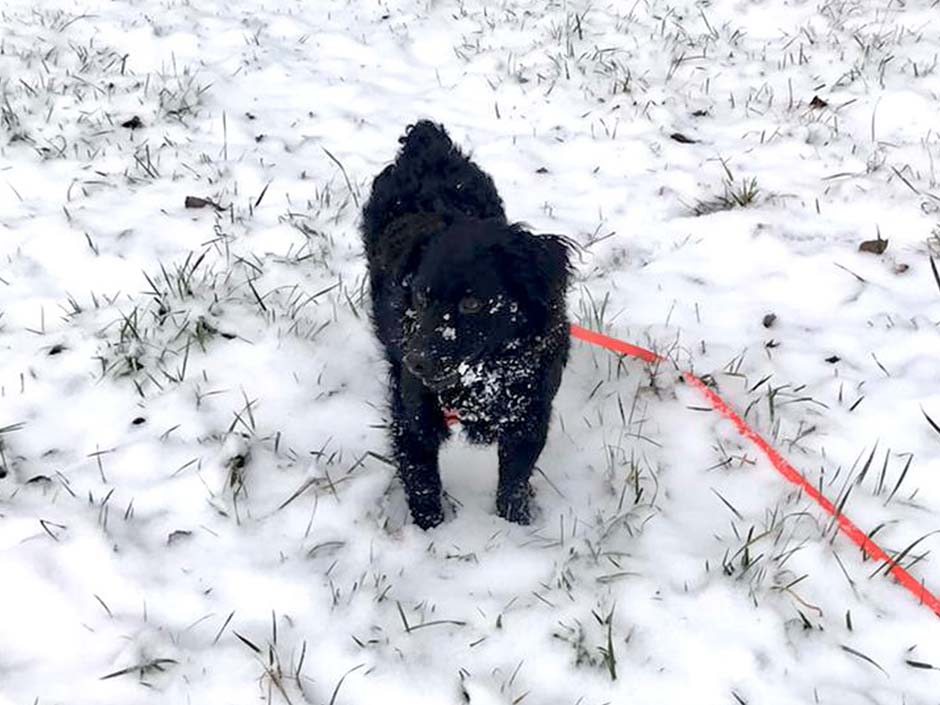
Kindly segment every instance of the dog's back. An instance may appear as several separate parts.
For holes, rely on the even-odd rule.
[[[400,141],[402,145],[395,162],[384,169],[375,179],[370,197],[363,211],[363,232],[367,257],[372,261],[375,257],[379,241],[394,222],[406,217],[419,215],[436,216],[447,224],[460,215],[482,220],[489,219],[505,220],[503,206],[492,179],[464,155],[453,143],[443,127],[424,119],[410,127]]]

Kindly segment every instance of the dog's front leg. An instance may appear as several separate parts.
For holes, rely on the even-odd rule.
[[[544,419],[538,418],[524,424],[514,424],[506,428],[500,433],[498,453],[499,459],[499,477],[496,502],[498,514],[506,520],[521,524],[528,524],[530,520],[530,509],[529,505],[530,491],[529,480],[537,459],[541,453],[546,441],[548,426],[548,413]]]
[[[405,368],[400,367],[392,373],[392,433],[395,456],[413,520],[421,529],[428,529],[441,523],[443,516],[441,500],[441,484],[438,465],[438,450],[448,432],[437,397]]]

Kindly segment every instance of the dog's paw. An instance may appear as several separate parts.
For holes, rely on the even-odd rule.
[[[413,519],[416,525],[423,530],[427,530],[435,527],[443,522],[444,516],[442,511],[435,512],[426,512],[416,513],[412,512]]]
[[[531,523],[532,515],[529,498],[529,494],[526,490],[526,492],[508,496],[508,497],[497,497],[497,512],[499,516],[508,521],[522,525],[527,525]]]
[[[439,499],[437,502],[412,502],[410,506],[411,515],[415,524],[423,530],[432,528],[442,523],[444,519],[444,513]]]

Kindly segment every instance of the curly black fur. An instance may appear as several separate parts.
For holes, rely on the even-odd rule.
[[[408,128],[396,160],[377,176],[363,214],[363,235],[370,277],[374,325],[389,364],[393,451],[415,523],[426,529],[443,521],[437,451],[449,434],[444,410],[456,411],[471,442],[498,443],[499,467],[497,510],[501,517],[520,523],[529,522],[529,478],[546,440],[552,404],[568,356],[569,336],[564,297],[569,277],[569,251],[561,237],[531,234],[520,225],[508,223],[494,181],[453,144],[443,127],[424,120]]]

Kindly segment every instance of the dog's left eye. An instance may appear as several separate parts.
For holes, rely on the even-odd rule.
[[[477,313],[482,308],[482,304],[480,300],[474,297],[465,297],[460,300],[458,307],[459,312],[463,314],[470,314]]]

